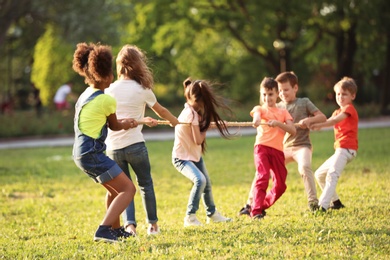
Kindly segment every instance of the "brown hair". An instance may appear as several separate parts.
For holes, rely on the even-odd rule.
[[[278,85],[277,83],[273,78],[269,77],[265,77],[262,81],[260,85],[260,88],[264,88],[268,90],[272,90],[275,89],[277,93],[278,91]]]
[[[226,111],[230,114],[233,114],[231,110],[225,103],[223,98],[214,93],[212,86],[212,83],[204,80],[197,80],[193,81],[190,77],[183,81],[184,91],[184,95],[188,101],[192,96],[198,104],[203,104],[203,108],[198,112],[201,116],[201,120],[199,122],[200,131],[202,132],[206,131],[210,126],[211,122],[215,122],[217,128],[222,137],[228,139],[231,135],[228,130],[227,126],[218,113],[216,108],[220,108],[225,111]],[[202,144],[202,152],[204,153],[206,150],[206,140],[204,140]]]
[[[118,54],[116,61],[117,66],[117,70],[118,76],[124,75],[137,82],[145,88],[150,89],[153,87],[154,82],[152,72],[147,65],[148,61],[146,56],[144,52],[136,46],[132,45],[124,45]]]
[[[85,78],[85,83],[87,84],[94,85],[105,80],[112,75],[112,59],[113,59],[110,47],[105,45],[95,44],[79,43],[76,47],[73,58],[73,63],[72,67],[77,73]]]
[[[278,75],[275,80],[279,83],[282,83],[289,82],[292,87],[295,87],[293,86],[298,85],[298,78],[294,72],[293,71],[289,71],[287,72],[283,72]]]
[[[347,77],[343,77],[340,81],[335,84],[334,89],[337,87],[341,87],[341,89],[349,91],[351,94],[355,95],[357,92],[357,87],[356,83],[353,78]]]

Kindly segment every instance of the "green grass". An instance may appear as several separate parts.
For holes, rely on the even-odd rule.
[[[0,218],[0,259],[314,259],[388,259],[390,255],[390,149],[390,131],[386,128],[374,129],[364,129],[359,131],[360,146],[357,158],[347,166],[339,181],[338,193],[346,208],[338,211],[330,211],[325,214],[315,215],[308,211],[302,180],[297,172],[296,164],[288,164],[288,190],[267,212],[267,216],[263,221],[253,222],[249,218],[237,216],[237,212],[245,203],[254,173],[252,152],[254,136],[244,137],[234,140],[215,138],[208,139],[208,151],[204,158],[212,180],[215,201],[219,211],[234,219],[231,223],[213,224],[198,228],[183,228],[183,219],[191,185],[188,180],[175,170],[170,161],[172,141],[147,142],[151,161],[158,206],[159,224],[163,233],[150,238],[146,234],[145,214],[138,193],[135,197],[138,223],[138,237],[116,245],[93,242],[92,237],[105,212],[104,205],[105,191],[77,169],[71,158],[71,147],[0,150],[1,213]],[[313,132],[311,138],[314,145],[313,164],[314,170],[333,153],[333,132]],[[200,220],[205,221],[205,212],[202,205],[197,215]]]

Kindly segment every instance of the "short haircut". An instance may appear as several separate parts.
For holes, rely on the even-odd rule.
[[[275,80],[279,83],[282,83],[289,82],[291,86],[297,85],[298,83],[298,78],[293,71],[286,71],[288,72],[283,72],[278,75]]]
[[[354,79],[353,79],[349,77],[343,77],[341,80],[334,85],[334,91],[336,87],[340,87],[341,89],[349,91],[351,94],[355,95],[357,92],[357,86]]]
[[[275,89],[277,93],[278,91],[278,85],[277,83],[273,78],[269,77],[265,77],[262,81],[260,85],[260,88],[264,88],[268,90],[272,90]]]

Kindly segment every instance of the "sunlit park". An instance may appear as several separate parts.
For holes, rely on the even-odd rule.
[[[204,225],[199,227],[183,227],[183,220],[192,184],[173,167],[171,160],[173,139],[146,141],[156,195],[160,232],[152,236],[147,234],[148,225],[136,178],[131,170],[137,191],[134,198],[138,235],[114,244],[93,241],[94,232],[105,214],[105,189],[95,183],[76,166],[72,159],[72,145],[7,148],[0,150],[0,259],[388,259],[390,255],[390,163],[390,133],[388,124],[373,125],[369,122],[390,122],[390,0],[357,1],[351,0],[309,1],[287,0],[274,1],[254,0],[245,1],[209,0],[190,1],[62,0],[58,1],[0,0],[0,144],[51,138],[72,138],[74,131],[75,102],[88,86],[83,78],[71,68],[77,43],[95,43],[110,46],[113,56],[113,81],[117,80],[116,55],[125,44],[138,46],[145,54],[154,79],[153,90],[158,102],[178,117],[186,101],[183,94],[183,82],[187,77],[211,81],[233,114],[223,114],[225,122],[242,123],[241,128],[231,128],[237,135],[229,141],[212,135],[207,140],[207,151],[203,155],[213,186],[213,192],[218,211],[231,218],[231,222],[206,224],[206,213],[201,201],[197,216]],[[276,78],[280,72],[293,71],[299,78],[297,97],[308,97],[328,119],[338,107],[333,86],[344,77],[354,78],[357,86],[357,93],[353,103],[365,127],[359,129],[359,148],[357,157],[346,166],[337,184],[337,192],[346,207],[337,210],[313,211],[308,209],[304,185],[296,163],[287,164],[287,190],[260,222],[237,213],[245,205],[255,172],[253,153],[256,132],[251,125],[252,118],[249,113],[260,101],[259,85],[264,77]],[[334,135],[331,127],[320,131],[311,131],[310,136],[313,147],[312,172],[334,153]],[[144,125],[143,132],[150,134],[173,133],[174,129],[165,124],[150,128]],[[160,120],[153,111],[146,106],[146,115]],[[321,196],[321,188],[317,185],[317,196]],[[250,134],[240,133],[252,127]]]

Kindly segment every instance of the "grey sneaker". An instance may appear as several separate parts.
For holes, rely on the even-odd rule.
[[[212,222],[230,222],[231,220],[231,218],[228,218],[223,216],[217,211],[215,211],[214,214],[208,217],[207,218],[207,224],[208,224]]]
[[[319,208],[318,202],[312,201],[314,202],[309,202],[308,205],[310,211],[313,212],[317,211]]]

